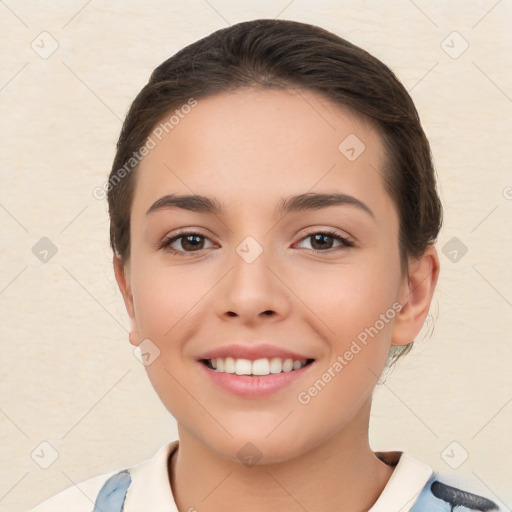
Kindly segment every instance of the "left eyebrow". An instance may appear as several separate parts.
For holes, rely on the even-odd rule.
[[[364,203],[358,199],[350,195],[341,193],[306,193],[281,199],[275,210],[275,215],[280,216],[291,212],[309,210],[316,210],[333,206],[347,205],[356,207],[367,213],[375,220],[375,216],[371,209]]]
[[[279,217],[287,213],[310,210],[316,210],[333,206],[345,205],[354,206],[365,212],[375,219],[375,216],[370,208],[364,203],[351,195],[339,193],[306,193],[281,199],[275,209],[274,216]],[[177,208],[191,211],[221,215],[224,213],[224,208],[216,199],[201,195],[180,195],[170,194],[162,197],[153,203],[147,211],[146,215],[162,209]]]
[[[178,195],[173,194],[169,195],[165,195],[153,203],[147,211],[146,216],[161,209],[176,208],[193,211],[200,212],[217,214],[221,214],[223,210],[222,206],[215,199],[200,195]]]

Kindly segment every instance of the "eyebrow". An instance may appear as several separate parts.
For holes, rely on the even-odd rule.
[[[358,199],[350,195],[341,193],[303,193],[305,194],[296,195],[281,199],[275,209],[274,214],[277,218],[288,213],[300,211],[317,210],[333,206],[340,206],[345,205],[354,206],[365,212],[375,220],[375,215],[367,205]],[[224,211],[223,207],[216,199],[201,195],[180,195],[170,194],[160,198],[152,204],[145,214],[148,215],[159,210],[176,208],[203,213],[210,213],[218,215],[222,215]]]

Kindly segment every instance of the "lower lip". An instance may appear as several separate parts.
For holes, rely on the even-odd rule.
[[[262,376],[256,376],[240,375],[221,372],[211,369],[201,362],[198,362],[211,380],[217,385],[225,390],[242,397],[249,398],[260,398],[268,396],[284,388],[298,379],[304,376],[314,364],[313,362],[297,370]]]

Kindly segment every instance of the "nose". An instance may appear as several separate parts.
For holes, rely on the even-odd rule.
[[[234,253],[233,257],[229,260],[229,269],[219,284],[216,294],[215,301],[216,314],[224,320],[238,321],[247,324],[256,324],[260,322],[277,321],[284,318],[289,314],[291,305],[290,300],[292,293],[286,285],[286,278],[283,265],[270,257],[270,250],[263,250],[254,260],[247,258],[242,250]]]

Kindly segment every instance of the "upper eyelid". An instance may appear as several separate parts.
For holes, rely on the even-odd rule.
[[[336,228],[313,228],[300,235],[300,240],[306,237],[310,236],[314,234],[322,233],[339,236],[343,238],[352,239],[351,235],[343,231]],[[209,235],[204,234],[199,230],[191,228],[193,229],[189,230],[179,231],[177,233],[171,234],[164,236],[164,240],[168,240],[173,238],[177,238],[184,237],[188,235],[198,235],[205,238],[211,239]]]
[[[166,241],[179,239],[188,236],[194,235],[202,237],[211,241],[213,241],[210,236],[202,233],[198,230],[191,230],[189,231],[180,231],[176,233],[168,235],[165,236],[163,240],[165,242]]]

